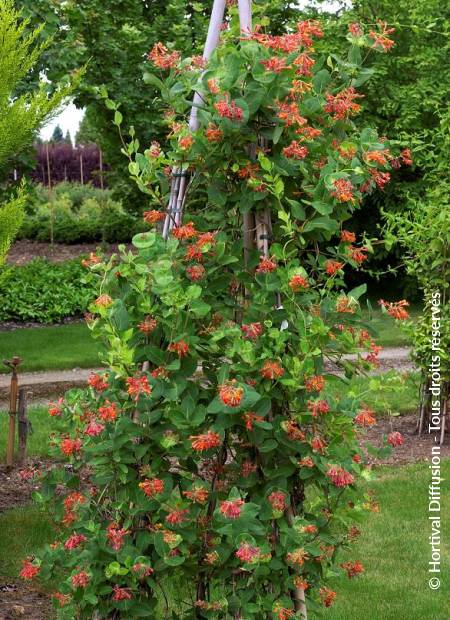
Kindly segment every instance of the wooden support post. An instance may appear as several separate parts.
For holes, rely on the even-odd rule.
[[[169,233],[174,226],[179,226],[181,223],[187,187],[187,174],[182,172],[181,168],[174,168],[172,171],[172,177],[170,197],[167,208],[167,212],[163,227],[163,238],[167,239]],[[203,59],[208,60],[219,43],[221,28],[225,11],[226,0],[214,0],[207,36],[203,52]],[[200,94],[195,92],[189,119],[189,127],[191,131],[196,131],[199,127],[199,121],[197,115],[198,107],[202,104],[203,100]]]
[[[8,470],[12,469],[14,462],[15,425],[16,423],[17,405],[18,385],[18,376],[17,369],[22,360],[16,356],[10,361],[4,359],[4,364],[10,368],[12,372],[10,388],[10,399],[9,422],[8,436],[7,440],[6,463]]]
[[[23,467],[26,457],[27,440],[29,428],[29,425],[27,413],[27,405],[28,393],[25,387],[19,388],[18,415],[18,464]]]

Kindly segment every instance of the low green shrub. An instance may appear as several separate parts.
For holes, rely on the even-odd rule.
[[[60,321],[67,317],[81,315],[86,309],[94,294],[94,290],[90,278],[81,264],[79,259],[55,264],[43,259],[35,259],[26,265],[10,267],[3,275],[0,281],[0,321],[33,321],[43,323],[51,323]]]
[[[26,215],[18,237],[44,242],[53,241],[57,243],[76,243],[99,242],[125,242],[130,240],[134,234],[144,229],[140,220],[125,212],[120,202],[113,201],[109,190],[101,190],[89,185],[80,185],[68,183],[62,183],[54,187],[51,193],[45,187],[37,186],[29,202]]]

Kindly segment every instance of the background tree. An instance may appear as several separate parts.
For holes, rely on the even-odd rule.
[[[42,68],[51,82],[60,80],[71,67],[88,63],[85,79],[73,98],[76,105],[88,109],[79,142],[97,142],[104,153],[105,162],[110,165],[109,184],[133,209],[142,210],[142,197],[126,180],[126,165],[121,152],[120,137],[110,130],[111,114],[97,93],[98,87],[105,86],[113,99],[121,104],[121,111],[127,124],[133,123],[142,144],[150,144],[151,140],[161,138],[163,125],[154,102],[157,93],[153,86],[145,85],[146,55],[156,41],[163,40],[186,55],[200,54],[203,45],[212,2],[195,2],[183,0],[154,0],[149,2],[112,0],[106,4],[97,0],[69,0],[63,3],[56,3],[51,0],[18,0],[18,4],[35,23],[45,23],[43,34],[54,36],[54,44],[42,60]],[[273,31],[279,30],[286,21],[298,11],[291,9],[287,1],[273,0],[265,12],[274,23]],[[85,137],[83,133],[87,124],[96,129]],[[263,6],[262,1],[254,4]]]
[[[56,125],[53,132],[51,139],[52,142],[63,142],[64,140],[64,135],[60,126]]]
[[[20,13],[15,10],[12,0],[0,0],[0,172],[7,173],[10,160],[32,141],[37,129],[54,114],[71,90],[71,84],[59,87],[49,97],[45,82],[39,82],[32,92],[20,94],[22,81],[35,69],[41,56],[50,45],[50,40],[37,43],[42,31],[42,27],[29,31],[30,22],[22,19]],[[16,196],[0,207],[0,264],[4,262],[5,255],[14,236],[20,227],[23,218],[24,194],[20,189]]]

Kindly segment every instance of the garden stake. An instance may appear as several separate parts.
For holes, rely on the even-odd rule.
[[[18,436],[19,440],[18,445],[18,462],[20,466],[23,466],[26,456],[27,440],[29,428],[29,423],[27,415],[27,405],[28,393],[25,387],[19,389],[18,419]]]
[[[10,400],[9,423],[9,427],[7,443],[6,464],[8,470],[12,469],[14,460],[15,423],[16,421],[18,388],[18,376],[17,369],[22,360],[15,355],[12,360],[4,360],[4,364],[11,369],[12,372],[10,388]]]
[[[163,238],[167,239],[169,233],[173,227],[179,226],[181,222],[187,186],[187,180],[188,172],[177,167],[172,170],[171,192],[167,208],[167,212],[163,227]],[[226,0],[214,0],[208,31],[203,53],[203,59],[208,60],[212,53],[219,43],[221,28],[225,11]],[[197,115],[197,109],[201,104],[203,100],[200,94],[196,92],[194,96],[189,121],[189,127],[191,131],[195,131],[199,128],[199,123]]]
[[[265,258],[269,258],[269,242],[272,232],[271,215],[268,207],[261,211],[257,211],[254,216],[256,233],[256,244],[257,248]],[[252,29],[252,17],[251,0],[238,0],[239,14],[241,31],[243,35],[247,35],[251,33]],[[307,611],[305,599],[305,592],[303,588],[295,587],[292,595],[295,610],[300,612],[302,620],[307,620]],[[291,507],[286,509],[285,514],[290,527],[294,526],[294,515]],[[281,307],[281,299],[278,293],[276,299],[277,308]],[[250,231],[244,231],[244,241]]]

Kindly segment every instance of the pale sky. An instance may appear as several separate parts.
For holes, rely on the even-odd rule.
[[[69,103],[56,118],[51,121],[41,130],[40,135],[43,140],[47,140],[51,138],[55,127],[58,123],[62,130],[64,135],[69,131],[71,135],[72,141],[74,141],[78,128],[84,114],[84,110],[79,109],[78,110],[74,104]]]
[[[57,117],[41,130],[40,135],[43,140],[47,140],[51,138],[55,126],[59,124],[62,130],[64,135],[69,131],[73,142],[77,132],[81,121],[84,115],[84,110],[78,109],[71,103],[63,109],[63,110]],[[334,0],[322,3],[322,9],[332,13],[339,8],[339,4]],[[313,4],[313,1],[304,0],[300,0],[296,3],[300,6],[309,4]],[[350,1],[346,4],[350,5]]]

